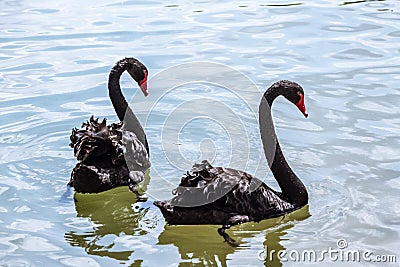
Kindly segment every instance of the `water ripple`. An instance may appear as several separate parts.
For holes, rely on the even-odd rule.
[[[399,221],[400,159],[398,134],[400,129],[399,56],[398,4],[394,1],[300,2],[241,3],[208,1],[163,3],[127,0],[118,2],[103,1],[73,2],[40,2],[0,1],[0,14],[3,18],[0,33],[0,208],[0,265],[31,266],[40,262],[45,266],[113,266],[118,264],[152,266],[188,264],[243,265],[267,265],[280,263],[261,262],[256,258],[257,252],[266,245],[278,250],[324,248],[334,245],[339,238],[347,238],[352,249],[389,252],[399,245]],[[161,214],[151,205],[139,206],[125,187],[102,195],[88,196],[73,195],[66,186],[76,161],[68,144],[71,128],[79,126],[92,115],[118,121],[108,97],[107,78],[113,63],[125,56],[137,57],[148,66],[150,77],[148,92],[152,93],[151,78],[163,69],[182,63],[210,60],[225,64],[242,72],[263,90],[276,80],[287,79],[298,81],[305,88],[306,104],[310,115],[308,119],[301,117],[296,108],[280,97],[272,109],[281,145],[289,163],[308,188],[310,199],[309,208],[298,212],[304,216],[280,223],[283,218],[238,226],[231,231],[243,246],[232,249],[222,241],[214,226],[198,226],[178,227],[166,226]],[[150,143],[153,164],[162,170],[162,177],[153,171],[147,193],[168,198],[182,175],[162,157],[160,145],[163,116],[190,97],[207,94],[230,107],[233,114],[226,114],[219,120],[236,129],[238,140],[249,139],[251,159],[262,148],[257,124],[246,107],[235,98],[218,90],[197,85],[161,99],[146,130]],[[194,120],[183,127],[179,145],[174,143],[169,147],[182,149],[190,162],[202,157],[219,159],[222,164],[241,153],[230,151],[228,139],[222,125],[208,120]],[[209,99],[206,106],[183,106],[178,118],[197,112],[223,114],[221,105],[214,105]],[[122,85],[129,100],[138,90],[127,75],[122,75]],[[258,105],[260,94],[243,87],[243,94],[250,95],[254,105]],[[138,111],[149,99],[138,98],[133,109]],[[237,118],[241,119],[249,136],[238,134],[241,125],[236,123]],[[279,189],[271,175],[266,178],[273,188]],[[178,72],[177,79],[185,79],[184,74]],[[164,138],[172,140],[172,132]],[[243,157],[235,163],[242,163]]]

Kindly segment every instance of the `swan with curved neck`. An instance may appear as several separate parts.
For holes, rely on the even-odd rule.
[[[109,92],[109,96],[115,110],[120,121],[124,121],[125,125],[124,126],[125,130],[132,131],[137,136],[141,143],[145,145],[147,152],[149,152],[148,145],[145,133],[139,121],[128,104],[125,98],[122,93],[120,86],[120,78],[123,72],[127,71],[130,75],[138,84],[144,95],[144,96],[148,96],[147,86],[148,70],[141,62],[136,59],[132,58],[124,58],[116,63],[110,72],[109,77],[108,86]]]
[[[277,217],[291,212],[304,206],[308,203],[308,196],[306,188],[290,167],[283,154],[276,136],[270,110],[273,102],[278,96],[282,95],[293,104],[307,117],[307,113],[304,102],[304,92],[302,87],[294,82],[283,80],[273,84],[263,95],[259,108],[259,122],[261,137],[266,158],[270,168],[282,191],[277,192],[258,179],[245,172],[228,168],[211,166],[206,160],[194,165],[191,170],[183,177],[179,186],[173,192],[175,196],[170,200],[153,202],[160,209],[167,222],[173,225],[202,224],[219,224],[223,226],[217,230],[229,244],[236,244],[224,231],[234,225],[251,221],[258,221],[269,218]]]
[[[75,188],[76,192],[89,193],[95,193],[103,191],[119,186],[128,185],[133,192],[137,193],[134,187],[139,182],[143,180],[144,173],[150,166],[148,145],[145,132],[136,116],[128,104],[121,90],[120,83],[120,78],[123,72],[127,71],[134,80],[135,80],[145,96],[147,96],[147,81],[148,73],[147,69],[141,62],[134,58],[124,58],[116,63],[114,67],[110,71],[108,83],[109,97],[120,121],[107,126],[105,118],[100,122],[92,116],[89,121],[83,123],[81,129],[73,129],[70,138],[71,141],[70,146],[74,149],[74,153],[79,162],[72,171],[71,178],[69,185]]]

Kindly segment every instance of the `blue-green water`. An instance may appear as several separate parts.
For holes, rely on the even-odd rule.
[[[321,1],[305,2],[253,1],[205,1],[192,2],[126,1],[0,1],[0,266],[281,266],[294,266],[295,252],[330,250],[372,252],[370,260],[376,256],[395,255],[399,264],[400,208],[398,198],[400,191],[400,1]],[[139,113],[150,143],[152,170],[142,186],[151,200],[171,198],[171,191],[179,182],[184,168],[199,159],[208,158],[215,165],[229,166],[265,175],[269,169],[263,165],[257,169],[262,151],[257,122],[251,108],[257,108],[261,93],[273,82],[282,79],[294,80],[304,86],[309,117],[305,119],[291,104],[281,98],[274,104],[273,113],[280,142],[288,161],[307,187],[310,195],[309,206],[285,217],[237,226],[227,232],[241,244],[238,248],[229,247],[216,232],[217,226],[166,226],[163,217],[149,202],[137,204],[133,195],[124,187],[95,195],[81,195],[66,191],[66,185],[76,161],[68,145],[71,128],[78,126],[92,114],[117,122],[106,88],[109,70],[116,61],[125,56],[138,57],[150,71],[149,96],[135,95],[137,88],[127,76],[121,77],[126,99],[132,99],[133,109]],[[172,89],[158,81],[164,71],[180,64],[196,64],[200,61],[214,62],[239,71],[255,84],[233,93],[215,85],[201,83],[201,72],[196,68],[174,74],[177,81],[195,78],[198,83],[182,84]],[[367,259],[345,261],[325,256],[324,263],[340,266],[387,266]],[[258,259],[265,249],[287,252],[283,259]],[[266,175],[266,182],[277,188],[272,175]],[[320,264],[307,260],[301,264]],[[222,80],[230,80],[229,76],[220,75]]]

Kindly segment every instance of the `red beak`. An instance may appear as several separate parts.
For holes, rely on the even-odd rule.
[[[304,102],[304,95],[300,93],[299,92],[300,99],[298,103],[296,105],[298,108],[303,114],[307,119],[308,116],[308,112],[307,114],[306,108]]]
[[[145,96],[149,95],[148,94],[147,87],[147,82],[145,79],[139,86]]]
[[[148,95],[147,87],[147,83],[148,73],[146,69],[144,72],[144,76],[143,80],[140,81],[139,86],[141,89],[145,97],[146,96]]]

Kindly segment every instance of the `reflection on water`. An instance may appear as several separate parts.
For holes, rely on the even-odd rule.
[[[125,186],[116,188],[97,194],[87,194],[75,193],[74,198],[77,217],[84,218],[88,218],[93,225],[92,231],[83,231],[70,230],[65,235],[65,240],[73,246],[81,246],[88,254],[108,257],[123,261],[128,261],[133,251],[129,244],[130,240],[134,240],[137,236],[147,235],[143,220],[148,224],[147,227],[152,228],[157,221],[150,220],[146,215],[152,203],[144,203],[140,202],[136,203],[136,196]],[[149,183],[150,179],[149,173],[147,171],[144,181],[137,186],[140,193],[145,192]]]
[[[177,247],[181,256],[183,266],[189,262],[196,266],[227,266],[235,251],[239,251],[249,246],[249,241],[256,236],[265,236],[260,240],[264,247],[259,246],[261,250],[266,248],[277,251],[286,250],[281,241],[287,239],[285,236],[287,230],[293,227],[299,222],[310,217],[308,205],[301,209],[285,216],[261,221],[258,223],[253,222],[244,224],[234,227],[227,231],[236,242],[240,244],[238,247],[233,247],[222,241],[222,237],[218,235],[217,230],[220,226],[208,225],[188,226],[190,225],[180,226],[166,226],[164,230],[158,238],[159,244],[172,244]],[[277,258],[272,258],[265,257],[265,266],[282,266]],[[253,262],[262,261],[255,251],[245,265],[249,265],[248,261]]]
[[[358,0],[356,1],[346,1],[339,5],[343,6],[347,5],[356,4],[368,2],[381,2],[386,0]]]
[[[147,209],[141,209],[134,211],[135,198],[127,187],[119,187],[108,192],[94,195],[87,195],[75,194],[75,205],[78,217],[87,218],[93,223],[93,232],[84,232],[70,231],[65,234],[65,240],[73,246],[81,246],[88,254],[111,257],[120,260],[128,260],[133,251],[121,251],[115,248],[114,240],[122,235],[143,235],[142,231],[138,226],[138,222],[146,213]]]
[[[248,223],[231,228],[228,232],[240,245],[237,247],[233,247],[224,242],[222,237],[216,231],[221,226],[213,225],[183,226],[173,226],[165,225],[162,216],[151,203],[136,203],[135,196],[125,187],[121,187],[97,194],[74,194],[77,217],[90,219],[93,229],[86,229],[85,231],[71,230],[66,233],[64,237],[69,244],[76,247],[82,247],[88,254],[112,258],[119,261],[131,262],[133,267],[139,259],[135,258],[135,248],[139,246],[147,246],[139,240],[143,238],[154,239],[157,245],[172,245],[176,247],[180,255],[182,267],[189,263],[195,266],[217,266],[221,264],[226,267],[233,254],[249,246],[249,241],[256,236],[264,236],[260,242],[260,250],[265,249],[278,251],[286,249],[280,241],[287,240],[286,231],[310,216],[308,205],[292,213],[282,217],[265,220],[258,223]],[[281,262],[276,258],[265,257],[265,266],[281,266]],[[251,261],[263,261],[255,251]]]

